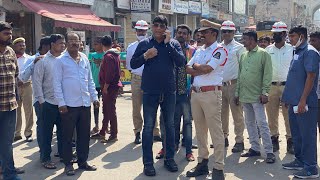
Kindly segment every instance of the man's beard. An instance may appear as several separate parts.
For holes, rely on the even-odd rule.
[[[185,43],[186,42],[184,38],[180,37],[178,37],[177,40],[179,43]]]
[[[12,39],[10,39],[6,41],[0,40],[0,45],[7,46],[12,44]]]

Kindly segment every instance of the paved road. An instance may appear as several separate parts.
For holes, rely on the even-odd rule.
[[[118,98],[117,103],[117,108],[119,131],[118,138],[120,140],[113,144],[102,144],[98,141],[91,140],[89,159],[89,163],[97,166],[98,170],[95,172],[85,172],[77,170],[75,176],[71,177],[67,177],[63,172],[63,164],[57,163],[58,169],[54,170],[49,170],[42,168],[39,159],[39,149],[36,141],[29,143],[19,141],[14,144],[14,158],[17,167],[22,167],[27,171],[20,177],[25,180],[42,180],[46,179],[65,180],[73,179],[92,180],[131,180],[158,179],[169,180],[182,179],[190,179],[185,177],[186,171],[195,166],[197,162],[188,163],[185,159],[185,149],[181,148],[175,157],[176,162],[179,166],[179,171],[175,173],[168,172],[163,166],[163,160],[155,160],[155,166],[157,173],[156,177],[145,177],[142,172],[143,166],[141,157],[142,153],[141,145],[135,145],[132,143],[134,139],[133,128],[131,113],[132,111],[130,94],[124,94],[123,97]],[[225,171],[227,180],[235,180],[239,179],[252,180],[284,180],[292,178],[291,171],[283,170],[280,163],[292,160],[293,156],[285,153],[286,141],[284,135],[285,131],[283,125],[283,120],[281,117],[281,141],[280,143],[281,149],[280,153],[276,153],[277,162],[271,165],[265,163],[263,158],[241,158],[239,154],[234,154],[230,151],[234,143],[234,134],[229,135],[230,147],[226,149]],[[161,148],[161,143],[154,143],[154,156]],[[245,138],[245,148],[249,149],[249,143],[247,138]],[[207,178],[203,176],[195,179],[200,180]],[[59,162],[58,158],[53,157],[53,161]],[[53,145],[53,152],[56,152],[56,145]],[[195,150],[193,155],[197,156],[197,150]],[[244,137],[248,137],[247,132]],[[100,119],[103,117],[101,113]],[[230,129],[230,133],[234,132]],[[212,167],[211,163],[209,167]]]

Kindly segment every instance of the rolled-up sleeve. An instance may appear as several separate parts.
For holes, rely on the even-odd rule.
[[[305,53],[304,63],[304,67],[306,71],[310,73],[314,73],[318,72],[319,68],[320,58],[319,54],[313,50],[308,50],[306,54]]]

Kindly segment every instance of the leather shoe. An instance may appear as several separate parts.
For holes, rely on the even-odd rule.
[[[212,176],[212,180],[225,180],[224,174],[223,170],[218,170],[214,168],[213,167]]]
[[[96,171],[97,170],[96,166],[92,165],[87,164],[89,163],[84,163],[84,164],[79,166],[79,169],[82,169],[86,171]]]
[[[25,172],[25,170],[21,168],[15,168],[16,173],[19,174],[24,174]]]
[[[72,165],[68,165],[64,168],[66,169],[64,170],[67,176],[71,176],[75,175],[75,171]]]
[[[29,136],[27,137],[26,138],[26,142],[32,142],[33,140],[34,139],[30,136]]]
[[[14,137],[14,142],[22,139],[22,137],[21,136],[18,136]]]
[[[141,141],[140,132],[137,132],[135,136],[135,140],[134,143],[137,144],[141,144]]]
[[[178,171],[178,167],[176,163],[173,159],[169,159],[171,160],[164,160],[164,165],[167,170],[171,172],[177,172]]]
[[[159,136],[155,136],[154,135],[153,140],[157,142],[162,142],[162,138]]]
[[[154,168],[153,164],[147,164],[145,165],[144,166],[144,174],[147,176],[155,176],[156,174],[155,168]]]
[[[202,162],[197,164],[197,166],[192,169],[188,171],[187,170],[186,176],[189,177],[196,177],[201,175],[205,175],[209,173],[208,166],[208,159],[203,159]]]
[[[248,157],[261,156],[261,153],[258,151],[256,151],[250,148],[248,152],[240,155],[242,156],[240,157]]]
[[[233,153],[242,152],[244,149],[244,143],[243,142],[241,143],[236,143],[233,148],[232,151]]]

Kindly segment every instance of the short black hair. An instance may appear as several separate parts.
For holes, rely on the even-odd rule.
[[[253,30],[247,30],[249,31],[245,31],[243,34],[243,36],[245,36],[252,37],[256,43],[258,41],[257,34],[257,32]]]
[[[164,25],[168,26],[168,21],[166,17],[162,15],[159,15],[154,18],[152,23],[155,24],[155,23],[166,24]]]
[[[289,34],[291,34],[296,33],[300,35],[304,35],[305,38],[307,38],[307,34],[308,34],[307,28],[301,25],[297,26],[296,26],[290,29]]]
[[[113,43],[112,37],[110,35],[107,35],[103,36],[103,38],[101,40],[102,45],[108,47],[112,46],[112,41]]]
[[[185,24],[181,24],[179,25],[178,25],[176,29],[177,29],[178,32],[178,29],[186,29],[188,32],[190,36],[192,33],[192,32],[189,26]]]
[[[103,37],[101,36],[97,36],[96,38],[95,36],[94,42],[97,43],[102,43],[102,41]]]
[[[193,33],[193,38],[197,32],[198,33],[200,28],[196,28]]]
[[[51,45],[51,41],[50,36],[46,36],[42,38],[41,37],[40,43],[40,47],[39,45],[38,51],[41,51],[44,44],[45,45]]]
[[[56,43],[57,41],[61,39],[65,39],[64,35],[60,34],[52,34],[50,37],[50,43]]]
[[[262,36],[257,40],[259,41],[263,41],[264,40],[270,43],[271,42],[271,38],[268,36],[264,35]]]
[[[12,23],[9,23],[4,21],[0,21],[0,32],[4,30],[12,30],[13,28]]]
[[[70,35],[74,34],[78,36],[80,42],[81,40],[81,38],[79,34],[74,32],[69,32],[67,33],[65,39],[67,43],[68,41],[68,39]]]
[[[316,32],[312,32],[310,35],[310,39],[312,36],[312,38],[316,38],[320,39],[320,31],[314,31]]]

